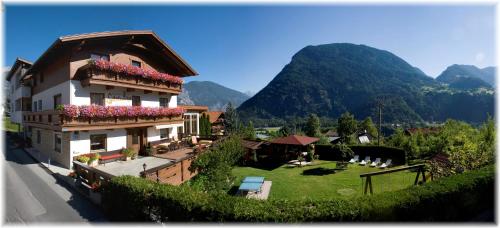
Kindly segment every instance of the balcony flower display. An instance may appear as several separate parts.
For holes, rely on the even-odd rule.
[[[80,110],[78,106],[74,105],[69,105],[65,104],[67,105],[58,105],[56,109],[63,112],[64,116],[71,118],[75,118],[79,116],[80,114]]]
[[[143,69],[139,67],[135,66],[118,63],[114,63],[103,59],[97,60],[89,60],[89,64],[90,64],[100,70],[106,71],[110,71],[116,73],[120,73],[137,76],[157,81],[169,82],[174,84],[181,85],[183,84],[183,80],[180,77],[171,75],[167,73],[163,73],[150,69]]]
[[[165,117],[170,117],[179,116],[183,114],[185,110],[181,108],[148,107],[134,106],[111,106],[89,105],[78,106],[74,105],[64,105],[59,107],[65,117],[72,118],[101,118],[124,117],[134,118],[137,117],[148,117],[152,118]]]

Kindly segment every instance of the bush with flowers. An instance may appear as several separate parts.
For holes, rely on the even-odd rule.
[[[94,67],[100,70],[104,71],[108,71],[116,73],[137,76],[153,80],[158,80],[164,82],[168,82],[173,84],[182,85],[184,81],[180,77],[171,75],[167,73],[158,72],[154,70],[148,69],[143,69],[139,67],[135,66],[118,63],[114,63],[106,60],[101,59],[99,60],[89,60],[89,64]]]
[[[84,105],[80,106],[74,105],[63,105],[58,107],[58,110],[62,111],[63,115],[68,118],[102,118],[125,117],[146,117],[150,118],[169,117],[180,116],[186,111],[181,107],[175,108],[153,107],[129,106],[111,106],[89,105]]]

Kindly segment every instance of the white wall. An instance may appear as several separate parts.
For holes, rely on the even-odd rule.
[[[160,130],[155,128],[154,126],[152,127],[147,128],[147,138],[148,142],[155,141],[157,141],[161,139],[160,136]],[[170,133],[168,137],[170,138],[174,137],[176,140],[178,135],[177,133],[177,129],[179,126],[183,126],[183,124],[170,124],[166,126],[171,129],[170,130],[169,134]]]
[[[90,93],[105,93],[105,101],[106,105],[113,106],[132,106],[132,96],[141,96],[141,106],[146,107],[159,107],[159,98],[169,98],[171,95],[162,95],[160,96],[158,92],[154,92],[146,94],[144,94],[143,90],[138,90],[130,92],[126,92],[126,88],[122,88],[116,87],[106,91],[105,86],[99,85],[92,85],[88,87],[83,88],[79,82],[81,81],[71,80],[70,93],[71,97],[70,100],[71,104],[76,105],[90,105]],[[177,96],[172,96],[169,102],[169,107],[177,107]]]
[[[106,145],[108,151],[117,150],[123,148],[127,146],[127,137],[125,129],[116,129],[112,130],[102,130],[86,131],[88,132],[83,131],[79,131],[77,139],[75,133],[76,132],[71,132],[70,140],[70,146],[71,156],[76,156],[74,155],[89,153],[90,151],[90,135],[97,134],[107,134],[107,140]]]
[[[70,99],[69,95],[70,89],[70,81],[66,81],[64,82],[59,84],[32,96],[32,108],[33,112],[35,110],[34,103],[36,100],[37,104],[37,111],[41,111],[38,108],[38,101],[42,99],[42,110],[53,110],[54,106],[54,101],[53,97],[58,94],[61,94],[62,104],[69,104]]]

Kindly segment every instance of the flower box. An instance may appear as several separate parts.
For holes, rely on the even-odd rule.
[[[138,85],[151,86],[155,86],[155,81],[151,80],[152,79],[141,78],[139,79],[138,79],[137,83]]]
[[[113,117],[107,117],[105,118],[91,118],[91,124],[114,124],[115,122],[115,118]]]
[[[120,82],[132,84],[136,84],[137,82],[137,78],[135,76],[131,75],[124,74],[120,74],[118,77],[118,79]]]

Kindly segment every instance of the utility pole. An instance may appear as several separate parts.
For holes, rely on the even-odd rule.
[[[378,141],[378,146],[380,146],[380,142],[381,130],[382,114],[382,110],[383,104],[381,99],[379,99],[377,103],[378,103],[379,119],[379,124]]]

